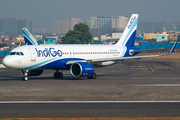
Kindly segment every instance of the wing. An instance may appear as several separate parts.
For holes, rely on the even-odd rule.
[[[97,59],[83,60],[69,61],[67,61],[66,65],[67,65],[79,62],[95,63],[99,62],[112,61],[117,61],[131,59],[137,59],[151,57],[156,57],[166,55],[168,54],[162,54],[160,55],[155,55],[141,56],[126,57],[123,57],[119,58],[121,57],[111,58]]]

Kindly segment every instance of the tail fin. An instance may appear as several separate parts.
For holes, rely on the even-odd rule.
[[[22,31],[24,36],[25,44],[28,45],[38,45],[37,41],[35,39],[28,30],[27,28],[22,28]]]
[[[121,37],[117,43],[115,44],[119,46],[124,46],[133,47],[134,45],[136,33],[137,27],[138,18],[138,14],[132,14],[132,15],[123,33]]]

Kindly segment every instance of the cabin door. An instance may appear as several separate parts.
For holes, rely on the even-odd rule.
[[[31,61],[36,61],[36,57],[35,50],[32,48],[28,48],[30,53],[31,59]]]

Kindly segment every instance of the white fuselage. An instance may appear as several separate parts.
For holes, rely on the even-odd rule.
[[[112,58],[123,57],[124,53],[125,55],[126,47],[122,47],[114,45],[29,45],[27,46],[21,46],[13,49],[10,53],[10,54],[5,57],[3,61],[4,65],[10,68],[17,69],[35,69],[56,61],[61,60],[69,61],[74,60],[84,60],[99,59]],[[23,52],[23,55],[19,54],[17,55],[18,52]],[[16,53],[11,55],[12,52],[13,53],[14,52]]]

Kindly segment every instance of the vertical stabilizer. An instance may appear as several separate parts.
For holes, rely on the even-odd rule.
[[[123,33],[121,37],[117,43],[116,44],[116,45],[121,46],[133,47],[134,45],[136,34],[138,19],[138,14],[132,14],[132,15]]]
[[[24,40],[26,45],[38,45],[37,41],[35,39],[28,30],[27,28],[22,28],[22,31],[24,36]]]

